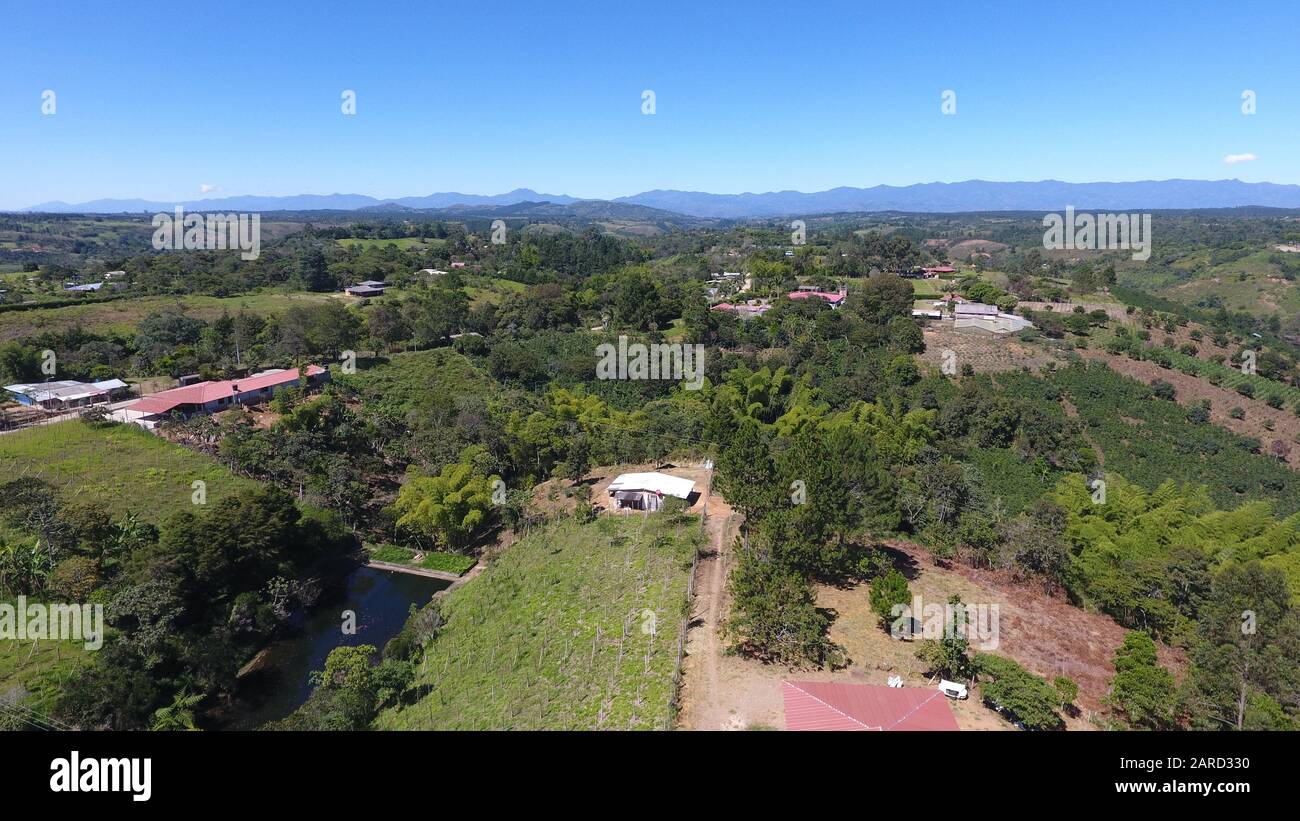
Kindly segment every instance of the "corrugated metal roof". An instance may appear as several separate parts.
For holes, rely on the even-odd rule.
[[[900,688],[827,682],[796,682],[782,681],[782,687],[787,729],[803,731],[829,730],[918,731],[959,730],[945,696],[937,690],[918,688]]]
[[[8,391],[27,396],[33,400],[39,402],[54,400],[71,401],[98,395],[105,393],[106,389],[97,385],[70,380],[60,380],[42,383],[29,383],[9,385],[3,388]]]
[[[684,499],[688,498],[695,485],[695,481],[658,472],[648,472],[646,473],[630,473],[620,475],[611,482],[607,489],[611,494],[620,491],[649,491]]]

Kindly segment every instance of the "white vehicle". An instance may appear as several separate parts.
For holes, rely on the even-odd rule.
[[[951,699],[956,699],[963,700],[968,698],[968,690],[966,685],[946,680],[941,680],[938,689],[946,696]]]

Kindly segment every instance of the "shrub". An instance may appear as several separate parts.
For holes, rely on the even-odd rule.
[[[1050,730],[1063,728],[1064,723],[1057,711],[1070,688],[1059,690],[1009,658],[987,654],[977,654],[973,662],[978,675],[981,695],[985,701],[1004,710],[1014,720],[1018,720],[1028,729]],[[1070,701],[1078,694],[1076,685]]]
[[[415,553],[413,550],[395,545],[389,544],[383,544],[373,548],[370,552],[370,557],[377,561],[393,563],[405,563],[410,561],[414,557]]]
[[[1156,643],[1145,633],[1134,631],[1126,634],[1123,644],[1116,652],[1114,662],[1116,673],[1107,702],[1130,726],[1154,729],[1168,729],[1175,725],[1175,699],[1176,683],[1171,673],[1157,663]]]
[[[50,579],[50,587],[52,591],[70,601],[80,603],[85,602],[100,582],[98,562],[86,556],[72,556],[58,563]]]
[[[870,596],[871,608],[887,628],[895,617],[894,608],[899,605],[910,605],[912,597],[906,578],[896,569],[890,569],[887,573],[877,578],[871,583]]]

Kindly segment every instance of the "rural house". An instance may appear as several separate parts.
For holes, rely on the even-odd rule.
[[[276,391],[297,385],[300,379],[300,370],[272,369],[234,380],[210,381],[200,382],[149,395],[116,411],[114,417],[125,422],[133,422],[150,429],[176,412],[186,419],[193,415],[220,411],[242,404],[270,399]],[[311,364],[305,369],[308,386],[318,386],[330,380],[328,369]]]
[[[382,295],[387,287],[387,283],[383,281],[367,280],[349,287],[345,289],[345,293],[352,296],[363,297],[377,296]]]
[[[658,472],[620,474],[609,485],[607,490],[614,509],[657,510],[661,507],[664,497],[673,497],[688,500],[694,490],[695,481]]]
[[[846,297],[846,290],[842,288],[838,293],[827,292],[816,290],[797,290],[789,293],[788,297],[793,300],[802,300],[810,298],[819,298],[827,302],[833,308],[839,308]]]
[[[960,729],[944,694],[939,690],[914,687],[896,687],[808,681],[783,681],[781,685],[787,729],[799,731],[833,730],[838,731],[939,731]]]

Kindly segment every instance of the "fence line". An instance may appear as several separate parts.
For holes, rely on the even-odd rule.
[[[669,709],[664,729],[672,731],[674,721],[680,709],[680,697],[683,673],[682,672],[686,637],[693,608],[694,587],[701,551],[697,548],[694,553],[688,579],[682,617],[678,630],[676,658],[670,691]],[[701,531],[705,530],[708,517],[708,507],[713,477],[713,469],[710,465],[710,471],[704,494],[704,502],[701,513]]]

